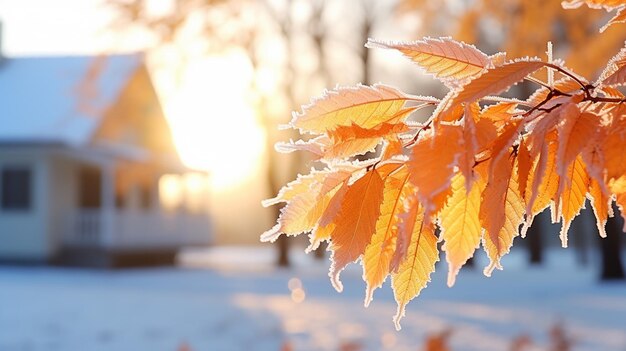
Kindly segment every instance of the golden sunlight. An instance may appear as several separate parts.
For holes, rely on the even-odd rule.
[[[232,53],[222,56],[214,56],[190,62],[181,77],[179,89],[167,106],[175,142],[184,163],[192,168],[209,171],[211,185],[214,191],[221,191],[235,187],[254,175],[259,167],[261,158],[264,151],[265,134],[246,97],[249,85],[254,73],[248,58],[243,53]]]

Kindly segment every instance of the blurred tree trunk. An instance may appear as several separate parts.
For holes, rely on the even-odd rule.
[[[366,47],[365,46],[369,38],[373,37],[377,21],[381,16],[381,12],[385,11],[380,7],[378,2],[373,0],[361,0],[362,16],[360,45],[358,54],[361,62],[361,83],[365,85],[372,85],[372,80],[371,53],[372,50]]]
[[[622,252],[621,237],[624,234],[622,230],[623,221],[619,213],[618,209],[614,207],[615,215],[613,218],[609,218],[606,225],[606,238],[600,238],[600,245],[602,261],[600,280],[621,280],[625,278],[621,256]]]
[[[579,215],[575,218],[570,230],[574,248],[576,252],[577,263],[583,266],[587,266],[589,262],[589,239],[590,235],[599,236],[595,221],[595,217],[592,212],[590,204],[587,203],[586,208],[582,210]]]
[[[525,241],[526,239],[527,244],[529,263],[532,265],[539,265],[543,263],[543,241],[542,236],[545,235],[545,222],[549,219],[549,215],[547,211],[543,211],[535,217],[531,226],[527,231]]]

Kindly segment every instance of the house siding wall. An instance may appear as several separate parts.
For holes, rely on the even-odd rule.
[[[54,249],[51,245],[48,235],[49,231],[48,194],[48,164],[45,153],[40,150],[26,149],[19,150],[15,149],[4,150],[0,149],[0,169],[9,166],[25,166],[31,170],[31,207],[27,210],[8,210],[0,208],[0,260],[31,261],[46,261],[50,259]]]
[[[76,209],[78,196],[78,170],[81,164],[76,161],[60,155],[53,154],[46,159],[49,171],[48,184],[50,195],[47,200],[47,205],[49,209],[49,244],[52,250],[55,256],[61,248],[64,236],[68,228],[68,216]]]

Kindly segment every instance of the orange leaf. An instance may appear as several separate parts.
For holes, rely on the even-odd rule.
[[[622,118],[618,120],[617,115],[609,127],[608,133],[604,139],[600,141],[602,153],[604,160],[604,165],[606,169],[606,174],[607,180],[619,178],[626,173],[626,154],[624,151],[624,147],[626,144],[626,119]]]
[[[290,235],[297,235],[314,229],[323,213],[326,209],[324,206],[328,205],[330,198],[337,190],[339,185],[352,175],[352,171],[341,170],[333,172],[313,172],[313,178],[318,177],[323,177],[323,179],[315,179],[312,183],[308,177],[300,177],[285,188],[276,199],[271,199],[267,204],[272,204],[283,200],[289,198],[288,203],[281,209],[281,213],[274,227],[262,234],[261,240],[273,242],[283,233]],[[302,188],[309,183],[308,189],[294,196],[294,190]]]
[[[558,203],[557,210],[563,221],[560,236],[563,247],[567,247],[567,234],[572,221],[579,213],[584,206],[587,190],[589,187],[589,177],[587,173],[581,157],[577,157],[567,168],[567,172],[560,178],[559,190],[557,194]]]
[[[532,169],[533,165],[533,161],[530,155],[525,139],[522,139],[518,147],[517,157],[518,165],[517,174],[518,178],[519,192],[522,198],[526,199],[526,191],[529,175]]]
[[[489,119],[481,119],[476,123],[476,132],[477,150],[481,151],[487,148],[491,144],[498,134],[497,128],[493,121]]]
[[[458,42],[448,37],[442,38],[426,38],[422,40],[410,42],[383,42],[370,39],[366,45],[369,48],[376,48],[393,49],[398,50],[426,71],[445,83],[458,85],[462,81],[477,75],[491,63],[489,57],[473,46]]]
[[[523,201],[519,193],[517,181],[512,175],[518,168],[513,169],[510,158],[502,157],[494,168],[494,175],[483,191],[480,212],[480,219],[485,232],[483,239],[483,244],[491,263],[484,270],[485,275],[490,276],[495,268],[502,269],[500,262],[501,257],[509,252],[513,240],[518,234],[519,227],[523,220],[524,210]]]
[[[513,117],[521,113],[517,108],[518,104],[513,102],[503,102],[488,106],[481,111],[480,118],[487,118],[496,121],[508,120]]]
[[[396,135],[408,131],[408,126],[404,123],[389,123],[385,122],[370,129],[363,128],[357,125],[348,126],[340,126],[333,130],[328,132],[331,141],[322,150],[322,158],[327,160],[332,159],[338,159],[361,155],[373,150],[383,141],[383,137],[391,135]],[[405,108],[399,117],[403,119],[414,110]]]
[[[387,160],[396,155],[402,155],[404,151],[402,142],[397,135],[392,137],[386,138],[386,142],[383,149],[381,153],[381,161]]]
[[[327,169],[323,171],[314,171],[307,175],[298,175],[296,180],[290,182],[282,188],[280,190],[277,196],[271,199],[262,200],[262,206],[267,207],[283,202],[287,202],[295,197],[300,195],[304,192],[308,192],[315,183],[319,183],[325,179],[329,172]]]
[[[462,174],[457,174],[452,180],[451,188],[452,194],[447,203],[441,211],[439,215],[440,219],[441,236],[445,242],[442,248],[446,253],[446,259],[449,265],[448,282],[448,287],[454,284],[455,278],[461,268],[474,253],[480,242],[482,235],[482,231],[479,218],[479,214],[482,188],[485,184],[481,181],[474,182],[469,192],[465,187],[466,183]]]
[[[531,184],[530,192],[526,191],[526,213],[531,217],[537,214],[547,207],[554,197],[558,190],[559,182],[559,177],[556,171],[556,154],[558,146],[556,142],[556,134],[553,132],[548,135],[542,144],[539,156],[535,166],[528,179],[529,186]],[[524,231],[531,223],[531,221],[527,221]]]
[[[398,227],[397,232],[396,245],[390,264],[390,272],[397,272],[400,264],[405,258],[409,248],[411,237],[416,225],[421,226],[424,221],[424,210],[414,193],[414,188],[410,183],[408,189],[413,192],[408,194],[404,202],[404,207],[398,215]]]
[[[612,214],[612,209],[611,205],[612,199],[608,196],[606,194],[596,179],[591,178],[589,188],[588,197],[590,200],[594,214],[596,218],[596,223],[600,236],[604,238],[606,235],[605,227],[609,214],[613,215]]]
[[[557,127],[559,145],[557,151],[557,172],[562,177],[568,165],[575,160],[578,155],[582,153],[583,149],[588,146],[589,141],[593,139],[600,122],[599,117],[590,113],[580,113],[580,110],[572,104],[572,108],[569,115],[562,115],[562,119]]]
[[[376,229],[376,222],[380,212],[380,206],[383,199],[383,191],[384,183],[378,171],[370,171],[348,188],[342,201],[340,209],[334,222],[335,228],[331,234],[332,266],[329,274],[334,286],[338,291],[342,291],[342,285],[339,279],[339,274],[347,264],[356,260],[364,251]]]
[[[491,159],[492,157],[490,172],[488,181],[492,180],[493,167],[499,164],[500,158],[505,157],[509,154],[509,149],[519,137],[520,132],[523,127],[523,118],[517,118],[511,120],[504,124],[498,136],[493,142],[491,146]]]
[[[462,129],[463,136],[461,148],[461,152],[459,156],[458,167],[466,182],[465,188],[469,190],[474,179],[474,175],[473,168],[475,164],[475,155],[478,151],[478,141],[476,136],[477,132],[476,121],[478,118],[479,106],[476,102],[467,106],[464,119],[463,120],[463,131]]]
[[[410,159],[408,163],[409,170],[411,174],[411,182],[418,187],[417,191],[420,203],[424,205],[426,218],[428,222],[428,217],[439,210],[432,201],[439,194],[445,191],[449,186],[459,154],[461,151],[462,130],[459,126],[443,125],[437,129],[436,134],[432,134],[420,140],[411,151]]]
[[[581,87],[577,82],[569,77],[565,77],[554,82],[553,88],[558,90],[566,94],[570,94],[580,91]],[[526,101],[533,106],[534,106],[540,103],[547,98],[549,91],[546,87],[541,87],[532,94]]]
[[[430,274],[435,270],[435,264],[438,260],[437,239],[434,233],[434,228],[433,224],[425,224],[419,215],[417,221],[413,226],[414,229],[410,237],[410,242],[404,260],[400,263],[396,273],[392,273],[392,284],[395,299],[398,304],[397,312],[394,318],[396,329],[400,330],[400,320],[405,314],[405,308],[408,302],[418,295],[421,290],[425,287],[430,280]]]
[[[390,270],[390,264],[395,248],[398,229],[399,219],[398,215],[404,211],[403,202],[407,195],[407,191],[411,189],[408,182],[409,174],[405,166],[386,178],[383,199],[380,209],[380,216],[376,223],[376,230],[365,250],[363,258],[363,277],[367,284],[365,303],[366,307],[370,303],[373,297],[373,291],[377,288],[381,286]]]
[[[477,101],[486,96],[499,93],[506,90],[512,86],[525,78],[530,74],[543,67],[546,64],[537,60],[525,60],[506,63],[502,65],[488,70],[478,77],[474,79],[464,86],[452,100],[451,106],[462,103]]]

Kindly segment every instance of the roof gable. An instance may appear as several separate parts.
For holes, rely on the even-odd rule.
[[[96,144],[103,143],[120,146],[132,147],[145,150],[157,155],[167,155],[178,158],[169,125],[164,115],[156,93],[151,82],[147,69],[141,65],[132,75],[120,92],[114,103],[109,106],[104,112],[100,124],[93,133],[92,142]]]
[[[52,142],[73,145],[82,145],[90,141],[92,135],[100,123],[104,112],[116,99],[132,75],[141,64],[141,55],[128,55],[56,57],[5,58],[0,67],[0,142]]]

